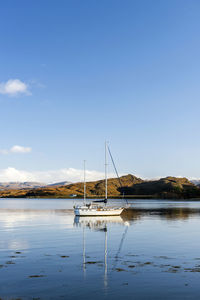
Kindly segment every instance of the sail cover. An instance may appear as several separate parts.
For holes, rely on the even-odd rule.
[[[107,199],[102,199],[104,200],[95,200],[92,202],[97,203],[105,203],[106,204],[107,203]]]

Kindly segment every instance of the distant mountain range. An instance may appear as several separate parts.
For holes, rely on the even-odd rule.
[[[7,190],[12,189],[16,190],[21,189],[33,189],[43,187],[52,186],[56,187],[60,186],[64,186],[68,184],[70,184],[70,182],[66,181],[62,181],[64,182],[60,182],[51,184],[47,184],[39,182],[0,182],[0,190]]]
[[[47,184],[36,182],[0,182],[0,190],[11,189],[23,189],[34,188],[43,187]]]
[[[59,182],[46,185],[46,186],[51,187],[56,187],[63,186],[71,184],[71,182],[67,181],[62,181],[64,182]]]
[[[191,182],[197,186],[200,186],[200,180],[191,180]]]
[[[108,196],[111,197],[123,197],[121,196],[136,198],[156,198],[177,199],[200,198],[200,187],[196,185],[192,182],[185,178],[168,177],[157,180],[151,180],[147,181],[130,174],[125,176],[120,177],[120,181],[116,178],[112,178],[108,179]],[[28,188],[8,189],[0,190],[0,197],[19,197],[30,198],[34,197],[41,198],[60,198],[79,197],[83,197],[83,182],[75,183],[62,182],[45,186],[38,186],[31,188],[29,184]],[[104,197],[105,189],[105,180],[98,180],[100,181],[87,182],[87,197]]]

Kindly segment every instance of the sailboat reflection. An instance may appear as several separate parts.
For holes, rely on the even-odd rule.
[[[79,226],[83,226],[87,227],[92,230],[102,230],[104,226],[105,226],[109,223],[116,223],[124,225],[123,224],[125,223],[121,216],[101,216],[83,217],[75,216],[74,221],[74,225]]]
[[[74,220],[74,224],[75,226],[79,226],[83,228],[83,269],[84,275],[85,277],[86,269],[86,257],[85,228],[87,228],[90,230],[103,232],[105,233],[104,246],[104,287],[107,287],[108,283],[108,234],[108,230],[107,225],[110,224],[120,224],[125,226],[125,229],[122,235],[119,246],[118,250],[114,258],[115,258],[114,266],[116,267],[118,260],[119,255],[122,248],[123,243],[128,230],[129,224],[129,222],[123,220],[121,216],[111,216],[103,217],[99,216],[93,217],[83,217],[75,216]]]

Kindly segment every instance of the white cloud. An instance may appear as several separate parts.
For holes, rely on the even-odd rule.
[[[9,149],[0,149],[0,154],[4,154],[15,153],[29,153],[33,150],[32,149],[31,147],[27,147],[16,145],[13,146]]]
[[[27,153],[31,152],[32,148],[31,150],[31,147],[25,147],[17,145],[14,145],[10,150],[10,152],[15,153]]]
[[[29,95],[31,94],[28,88],[28,85],[20,80],[18,79],[10,79],[6,82],[1,82],[0,85],[0,94],[3,94],[11,96],[17,96],[19,94],[24,94]]]
[[[52,183],[65,181],[76,182],[83,181],[83,170],[82,170],[71,168],[57,170],[37,171],[31,171],[19,170],[12,167],[9,167],[5,169],[0,169],[0,182],[23,182],[27,181],[47,183]],[[102,179],[104,179],[104,174],[105,173],[92,170],[86,170],[86,180],[88,181],[92,181]],[[107,175],[109,176],[107,177],[115,177],[115,175],[111,173]]]

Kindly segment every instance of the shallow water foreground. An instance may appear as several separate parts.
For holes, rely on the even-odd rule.
[[[71,200],[60,200],[0,199],[0,299],[121,299],[127,297],[134,299],[199,299],[200,289],[200,202],[180,202],[149,200],[132,200],[131,209],[119,217],[106,217],[74,218]]]

